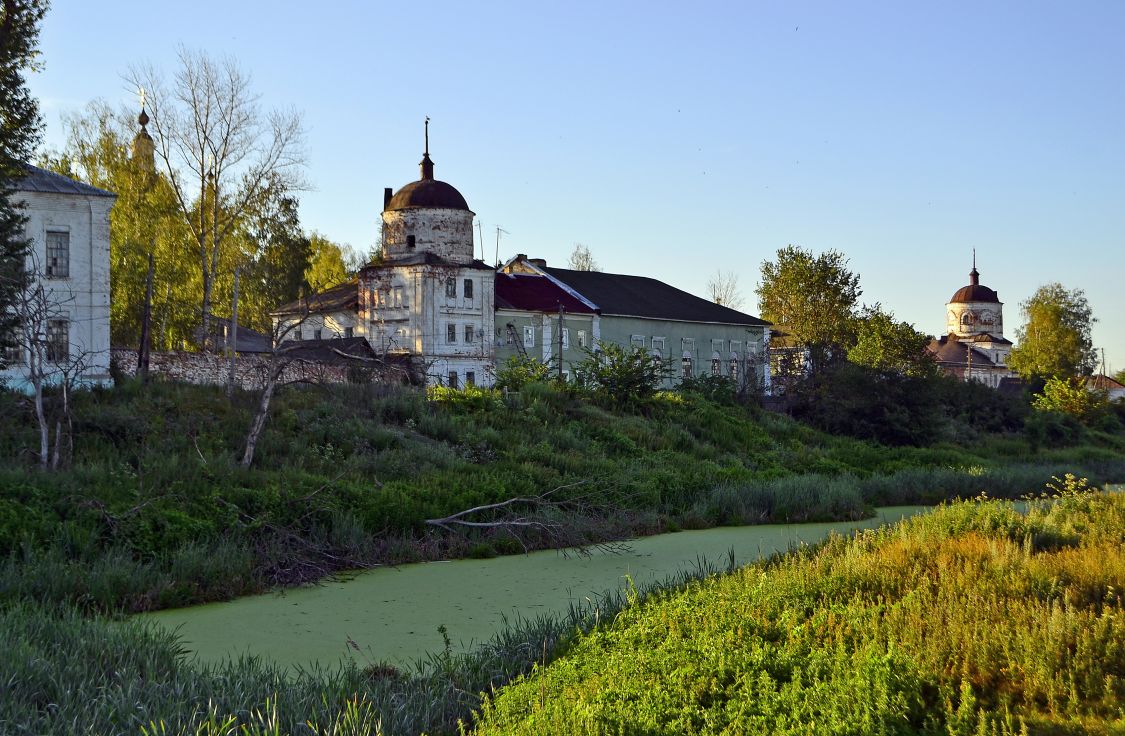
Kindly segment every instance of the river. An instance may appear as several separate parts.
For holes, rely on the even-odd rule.
[[[567,610],[571,602],[627,586],[626,575],[640,586],[697,566],[701,558],[724,564],[731,549],[741,565],[799,545],[816,543],[828,536],[895,522],[929,508],[908,506],[879,508],[874,518],[856,522],[729,527],[664,534],[630,541],[626,552],[617,554],[597,551],[586,557],[546,551],[487,559],[421,563],[376,569],[318,584],[223,602],[141,615],[180,632],[185,647],[204,663],[247,654],[256,655],[286,666],[334,665],[351,656],[363,666],[380,660],[401,666],[444,647],[438,627],[444,625],[456,649],[465,649],[491,637],[508,620]],[[348,647],[349,638],[359,646],[359,653]]]

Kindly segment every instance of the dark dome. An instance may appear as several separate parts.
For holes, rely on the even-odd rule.
[[[384,210],[389,211],[416,208],[439,208],[463,210],[469,210],[466,200],[452,185],[442,181],[431,179],[422,179],[406,185],[396,192],[386,206]]]
[[[950,303],[983,302],[999,303],[998,294],[993,290],[980,284],[971,284],[960,289],[950,298]]]

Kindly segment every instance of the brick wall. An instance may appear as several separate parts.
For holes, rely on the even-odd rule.
[[[184,352],[158,353],[150,353],[150,375],[163,377],[167,379],[201,385],[226,385],[229,376],[230,362],[229,357],[217,354]],[[349,370],[347,366],[302,360],[295,360],[287,366],[281,377],[281,382],[347,383]],[[269,355],[243,354],[236,357],[235,368],[236,381],[242,389],[255,390],[262,388],[269,366]],[[112,348],[112,359],[115,369],[125,376],[132,376],[136,374],[138,356],[136,349]]]

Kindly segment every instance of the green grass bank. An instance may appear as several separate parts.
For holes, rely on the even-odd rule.
[[[487,698],[476,722],[475,734],[859,734],[1119,734],[1125,731],[1125,495],[1089,495],[1071,490],[1058,503],[1035,502],[1025,516],[1001,502],[955,504],[889,529],[843,538],[647,598],[571,644],[562,656]]]
[[[894,447],[826,434],[782,416],[708,399],[698,393],[662,394],[631,411],[609,410],[578,394],[535,383],[505,396],[482,390],[423,392],[375,385],[291,388],[277,396],[252,469],[237,466],[256,396],[246,393],[227,400],[220,388],[128,382],[114,389],[79,393],[74,397],[73,454],[66,467],[47,473],[34,468],[35,424],[27,397],[0,391],[0,599],[75,604],[86,610],[141,611],[222,599],[315,580],[337,570],[450,557],[483,556],[714,525],[861,518],[874,505],[924,504],[987,492],[1011,498],[1037,490],[1053,475],[1076,471],[1096,482],[1125,480],[1125,436],[1090,430],[1079,445],[1046,447],[1019,434],[993,434],[951,420],[939,442],[927,447]],[[518,541],[504,529],[447,534],[424,521],[518,496],[534,496],[552,490],[572,511],[548,519],[567,531],[563,537],[531,530]]]

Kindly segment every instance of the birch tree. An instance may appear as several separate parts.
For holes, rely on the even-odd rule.
[[[273,196],[303,188],[304,154],[302,118],[296,111],[262,110],[249,78],[231,57],[215,60],[205,54],[180,49],[179,65],[170,85],[149,65],[131,68],[129,78],[145,95],[155,140],[156,157],[172,187],[180,216],[190,229],[202,283],[201,308],[201,337],[204,349],[210,349],[212,341],[211,321],[216,281],[223,274],[239,225],[252,208]]]

